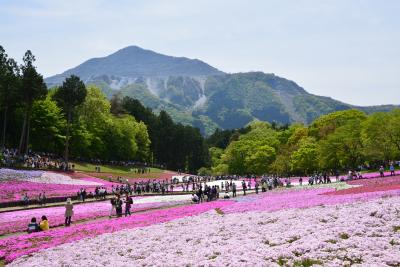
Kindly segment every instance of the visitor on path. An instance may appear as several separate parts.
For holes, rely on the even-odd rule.
[[[198,202],[199,204],[199,199],[198,195],[197,195],[193,193],[192,194],[192,202],[197,204]]]
[[[379,169],[380,177],[384,177],[384,167],[382,166],[381,165]]]
[[[338,170],[335,170],[335,174],[336,182],[340,181],[339,180],[339,177],[340,175]]]
[[[116,209],[116,199],[115,197],[116,196],[112,197],[110,201],[111,205],[110,213],[109,214],[109,218],[111,218],[114,213],[114,212]]]
[[[389,175],[394,176],[395,176],[395,170],[394,165],[395,164],[391,163],[389,168],[390,170],[390,171],[391,174]]]
[[[271,178],[269,179],[268,180],[268,190],[272,190],[273,185],[275,180],[272,180]]]
[[[308,185],[311,185],[312,186],[314,182],[314,180],[313,176],[310,176],[309,180],[308,181]]]
[[[29,202],[30,200],[26,192],[21,198],[23,202],[26,207],[29,206]]]
[[[225,190],[224,199],[229,199],[230,197],[229,193],[230,192],[226,191]]]
[[[201,203],[205,200],[202,198],[204,198],[203,194],[204,195],[201,184],[198,190],[197,195],[199,199],[199,203]]]
[[[86,189],[83,189],[82,194],[82,201],[85,202],[87,195]]]
[[[49,230],[49,223],[47,217],[43,215],[41,218],[41,221],[39,225],[40,229],[40,231],[45,231]]]
[[[247,186],[245,181],[243,179],[242,184],[242,188],[244,197],[246,194]]]
[[[262,192],[266,192],[267,188],[267,183],[264,179],[264,181],[262,181],[262,187],[261,185],[262,189]]]
[[[42,194],[41,205],[45,206],[46,204],[47,198],[45,193],[44,190]]]
[[[302,186],[303,178],[301,176],[299,179],[299,185]]]
[[[39,225],[38,225],[35,217],[34,216],[31,220],[31,221],[28,225],[28,227],[27,232],[29,233],[38,232],[40,230]]]
[[[232,197],[236,197],[236,183],[232,183]]]
[[[74,212],[73,211],[73,206],[71,198],[68,198],[65,207],[65,227],[70,226],[72,217]]]
[[[255,185],[255,191],[257,195],[259,191],[259,184],[256,180]]]
[[[122,207],[123,203],[122,200],[121,200],[119,195],[117,195],[116,204],[116,209],[117,217],[121,217],[122,215]]]
[[[131,206],[133,203],[133,201],[131,197],[127,194],[126,193],[125,206],[125,217],[127,217],[128,213],[130,217],[131,215],[131,210],[130,212]]]

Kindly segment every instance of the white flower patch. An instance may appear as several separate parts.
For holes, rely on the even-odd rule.
[[[40,177],[32,179],[28,181],[39,183],[57,184],[70,185],[75,185],[96,186],[101,186],[102,184],[97,182],[81,180],[79,179],[73,179],[69,176],[61,174],[50,172],[44,172]]]
[[[219,186],[221,189],[221,184],[223,183],[225,187],[225,183],[228,182],[229,182],[230,184],[231,180],[218,180],[216,181],[207,182],[205,183],[209,186]],[[242,180],[233,180],[232,183],[235,183],[237,187],[240,187],[241,189],[242,184]],[[246,185],[248,184],[248,180],[246,180]]]
[[[190,194],[187,194],[183,195],[173,195],[155,196],[151,196],[140,198],[133,198],[133,203],[136,204],[152,203],[165,202],[174,202],[185,201],[189,201],[191,200],[191,196]]]
[[[36,170],[30,170],[28,171],[24,170],[4,169],[0,169],[0,182],[11,181],[23,181],[37,183],[51,184],[70,185],[95,186],[99,186],[104,185],[101,183],[76,179],[72,179],[70,176],[62,174],[52,172]]]

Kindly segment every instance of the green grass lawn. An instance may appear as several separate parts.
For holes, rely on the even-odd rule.
[[[99,165],[101,169],[101,172],[111,173],[120,174],[129,174],[134,172],[131,172],[131,167],[120,166],[100,165]],[[75,164],[75,170],[79,171],[88,172],[95,172],[95,165],[87,163],[72,163]],[[161,173],[163,170],[155,168],[150,168],[150,173]]]
[[[100,173],[95,172],[95,165],[87,163],[73,163],[75,166],[75,170],[91,174],[96,177],[104,179],[108,179],[110,176],[114,177],[121,176],[131,178],[157,178],[163,173],[163,169],[154,168],[150,168],[150,173],[146,173],[142,174],[133,172],[131,171],[132,167],[118,166],[104,165],[100,165]]]

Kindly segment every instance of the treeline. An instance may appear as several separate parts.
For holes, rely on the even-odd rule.
[[[349,110],[336,112],[325,115],[317,119],[309,126],[297,124],[279,127],[263,122],[253,122],[248,128],[237,131],[218,131],[209,138],[212,167],[208,169],[202,169],[202,173],[223,174],[264,174],[293,175],[310,175],[317,171],[347,171],[351,169],[355,170],[362,166],[376,167],[400,158],[400,108],[387,113],[380,112],[369,115],[357,110]]]
[[[86,87],[78,77],[74,76],[68,77],[60,87],[47,89],[42,76],[38,73],[34,64],[35,58],[29,50],[25,53],[22,65],[18,65],[14,59],[8,57],[4,50],[0,45],[0,80],[1,148],[17,148],[21,154],[26,154],[29,150],[52,153],[64,157],[67,161],[69,156],[85,160],[91,159],[114,160],[131,160],[163,164],[168,168],[178,170],[194,172],[201,167],[209,164],[208,147],[197,129],[179,124],[175,124],[165,112],[156,115],[150,109],[146,109],[139,101],[127,97],[122,99],[117,95],[110,102],[98,87],[90,86]]]
[[[187,171],[191,173],[196,173],[199,168],[210,165],[208,147],[206,141],[198,129],[191,126],[173,122],[172,118],[163,110],[157,115],[149,108],[144,107],[138,100],[127,97],[121,98],[121,95],[115,95],[111,100],[113,113],[117,114],[130,114],[147,125],[150,138],[152,155],[159,162],[165,165],[169,169]]]

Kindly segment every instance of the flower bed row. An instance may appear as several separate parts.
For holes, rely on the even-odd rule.
[[[239,202],[223,208],[223,211],[227,213],[238,213],[252,211],[275,211],[284,209],[303,208],[307,208],[322,205],[333,205],[347,203],[351,203],[357,201],[364,201],[378,198],[384,196],[400,196],[400,190],[395,190],[371,192],[365,192],[357,194],[338,194],[329,195],[326,193],[341,192],[329,187],[323,188],[299,190],[289,190],[275,191],[264,193],[257,195],[251,195],[244,198],[245,201],[238,200]]]
[[[361,193],[373,192],[393,190],[400,190],[400,176],[392,176],[394,177],[373,178],[369,179],[355,180],[346,182],[350,185],[354,185],[354,187],[344,190],[334,192],[330,192],[326,194],[333,195],[358,194]]]

